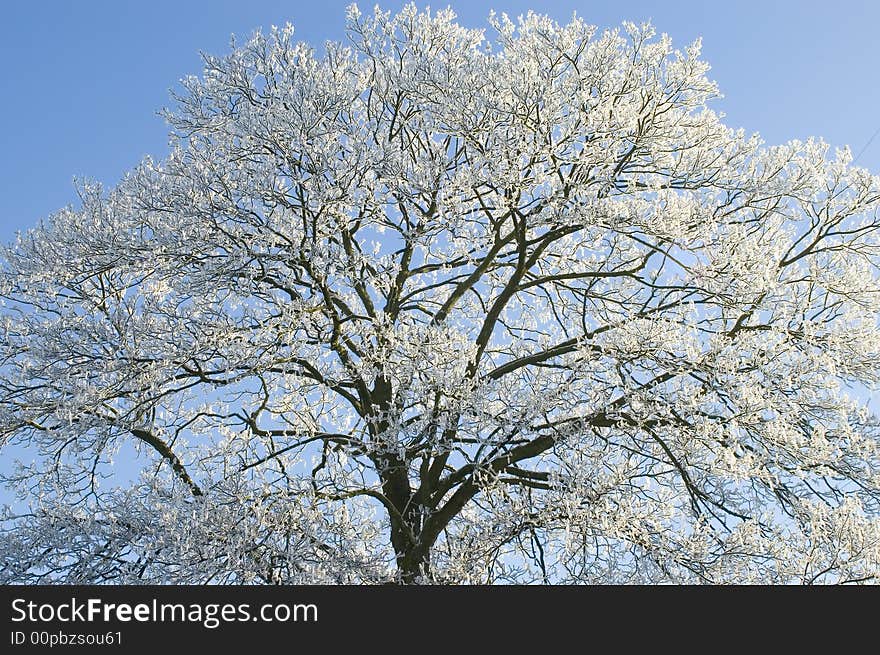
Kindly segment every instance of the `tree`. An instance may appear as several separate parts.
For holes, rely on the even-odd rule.
[[[875,580],[880,570],[880,431],[865,396],[880,377],[880,178],[852,165],[850,153],[813,140],[773,147],[726,127],[707,105],[718,93],[695,44],[680,53],[648,24],[600,33],[578,18],[562,26],[540,15],[489,18],[495,37],[458,26],[453,12],[421,13],[410,5],[397,15],[349,10],[348,45],[328,44],[322,53],[292,40],[292,27],[257,35],[222,59],[206,56],[204,76],[186,80],[171,113],[172,152],[163,163],[147,160],[110,191],[81,184],[81,207],[64,209],[8,247],[3,256],[0,431],[5,449],[25,449],[34,459],[5,476],[29,509],[5,509],[0,576],[4,582],[341,582],[850,582]],[[114,458],[138,462],[138,476],[114,464]]]

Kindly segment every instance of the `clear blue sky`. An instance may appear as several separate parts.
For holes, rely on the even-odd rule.
[[[218,55],[226,51],[231,33],[245,39],[256,27],[293,22],[301,39],[317,44],[342,37],[346,0],[295,1],[285,0],[102,0],[7,2],[0,4],[0,123],[4,127],[0,170],[0,243],[59,207],[75,201],[72,176],[92,177],[109,185],[148,154],[161,158],[166,152],[166,127],[155,111],[169,103],[168,91],[182,76],[200,72],[199,49]],[[836,145],[849,144],[857,154],[880,125],[880,57],[877,52],[877,27],[880,22],[880,3],[875,0],[807,0],[714,2],[710,0],[618,1],[455,0],[451,4],[466,25],[481,26],[491,8],[516,16],[532,8],[565,21],[573,11],[603,28],[617,25],[623,20],[651,20],[681,47],[700,35],[704,37],[704,56],[713,66],[711,74],[727,97],[715,106],[727,114],[730,125],[760,132],[769,143],[817,135]],[[858,162],[880,173],[880,135],[865,150]],[[385,2],[382,7],[396,10],[401,2]]]
[[[227,51],[231,34],[245,40],[256,28],[293,22],[301,39],[317,44],[343,37],[345,0],[0,0],[0,146],[0,243],[7,242],[51,212],[76,200],[72,177],[90,177],[110,185],[148,154],[161,159],[167,152],[167,128],[155,112],[169,103],[168,90],[187,74],[201,73],[199,50],[219,55]],[[452,0],[462,23],[482,27],[491,8],[515,16],[532,8],[564,22],[574,12],[603,28],[650,19],[681,48],[699,36],[704,37],[704,57],[712,66],[711,77],[717,81],[726,97],[714,106],[727,114],[727,124],[761,134],[770,143],[821,135],[833,145],[850,145],[857,154],[880,126],[880,56],[877,51],[880,4],[877,0],[735,0],[654,0]],[[862,153],[858,163],[880,173],[880,134]],[[382,7],[397,11],[402,1],[384,2]],[[9,502],[8,494],[0,489],[0,502]],[[446,1],[433,3],[433,8],[446,7]],[[361,9],[372,8],[372,2],[361,2]]]

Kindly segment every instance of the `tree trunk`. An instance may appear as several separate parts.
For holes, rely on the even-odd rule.
[[[429,563],[429,549],[423,548],[418,544],[409,543],[403,550],[399,550],[395,547],[398,572],[398,580],[400,584],[416,584],[427,581],[430,572]],[[394,531],[392,528],[392,536]]]
[[[382,483],[382,493],[390,505],[387,509],[390,517],[391,541],[395,554],[398,571],[398,581],[403,584],[415,584],[428,575],[430,545],[421,544],[422,522],[421,506],[416,500],[410,483],[408,462],[396,452],[387,450],[372,457]],[[387,416],[392,404],[392,386],[386,376],[379,374],[370,393],[371,404],[377,409],[376,415],[382,417],[373,424],[373,434],[377,444],[381,444],[389,427]]]

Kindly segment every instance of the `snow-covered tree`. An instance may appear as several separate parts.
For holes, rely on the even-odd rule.
[[[491,17],[489,30],[465,29],[449,10],[431,14],[408,5],[399,15],[350,9],[346,42],[317,50],[294,41],[291,27],[258,34],[223,58],[206,57],[204,75],[186,80],[170,112],[171,153],[163,162],[145,161],[112,190],[81,184],[81,206],[62,210],[3,251],[0,281],[0,440],[6,453],[28,454],[4,478],[21,496],[2,515],[0,580],[7,582],[167,583],[846,582],[875,580],[880,572],[880,431],[868,398],[880,375],[880,180],[816,139],[774,147],[725,126],[707,104],[719,95],[695,44],[679,52],[648,24],[601,32],[578,18],[563,26],[541,15]]]

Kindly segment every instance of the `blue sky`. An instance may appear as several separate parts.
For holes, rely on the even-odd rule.
[[[148,154],[160,158],[167,152],[166,126],[156,111],[169,104],[168,91],[183,76],[200,72],[199,50],[217,54],[227,52],[231,33],[246,39],[257,27],[293,22],[301,39],[317,44],[342,37],[346,0],[299,1],[283,0],[78,0],[43,0],[39,2],[3,2],[0,6],[0,123],[5,127],[0,165],[0,242],[10,241],[16,231],[34,225],[38,219],[75,200],[72,177],[90,177],[110,185]],[[652,20],[660,31],[669,33],[680,47],[703,35],[704,56],[726,97],[714,107],[727,113],[729,125],[760,133],[769,144],[816,134],[834,145],[849,144],[857,154],[880,126],[880,61],[876,49],[876,27],[880,21],[880,4],[874,0],[801,1],[785,0],[747,0],[726,3],[689,0],[617,1],[454,0],[451,4],[466,25],[482,26],[491,8],[514,16],[533,8],[564,21],[574,12],[602,28],[618,25],[623,20]],[[880,139],[879,135],[863,152],[858,163],[880,173]],[[395,11],[401,2],[386,2],[382,6]]]
[[[316,44],[342,38],[346,0],[78,0],[0,1],[0,125],[4,127],[0,160],[0,244],[53,211],[76,200],[73,176],[95,178],[110,186],[148,154],[160,159],[167,151],[167,127],[155,112],[169,104],[168,91],[182,77],[200,72],[199,50],[223,55],[234,32],[243,41],[257,28],[293,22],[299,38]],[[869,143],[880,127],[880,60],[876,50],[880,3],[875,0],[741,0],[731,3],[694,0],[638,1],[630,0],[454,0],[451,4],[464,24],[483,27],[490,9],[516,16],[532,7],[563,22],[574,12],[602,28],[617,26],[623,20],[651,20],[681,48],[702,35],[704,57],[712,66],[711,75],[726,96],[713,107],[726,113],[728,125],[760,133],[769,144],[820,135],[833,145],[850,145],[860,156],[858,163],[880,173],[880,133]],[[383,3],[387,9],[398,10],[401,1]],[[10,500],[0,489],[0,502]]]

